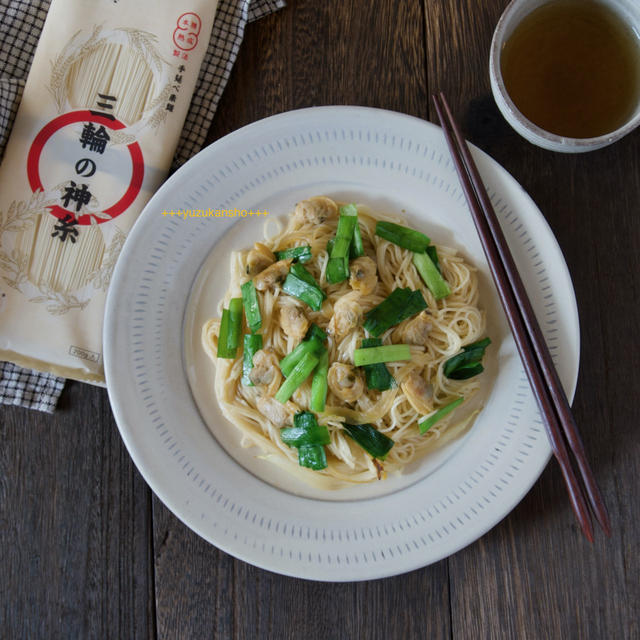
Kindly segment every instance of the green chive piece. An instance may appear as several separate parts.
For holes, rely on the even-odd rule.
[[[378,431],[370,424],[353,425],[344,423],[343,427],[345,431],[351,438],[374,458],[384,460],[395,443],[392,439]]]
[[[374,347],[354,349],[354,362],[355,366],[361,366],[387,362],[392,362],[406,360],[411,360],[411,355],[410,346],[407,344],[393,344]]]
[[[335,258],[331,257],[327,263],[326,278],[328,283],[333,284],[341,282],[349,278],[348,258],[339,257]]]
[[[313,353],[317,355],[321,354],[326,350],[323,344],[327,337],[326,332],[321,329],[316,325],[312,323],[305,336],[304,340],[300,343],[288,354],[281,360],[279,364],[282,374],[287,378],[296,365],[306,353]]]
[[[376,363],[378,364],[366,365],[362,367],[365,372],[365,376],[367,388],[382,391],[388,390],[394,386],[395,382],[393,377],[384,363]],[[361,348],[377,347],[382,345],[382,340],[378,338],[366,338],[362,340]]]
[[[282,442],[289,446],[298,448],[303,445],[312,444],[326,445],[330,443],[330,436],[328,428],[323,425],[319,425],[314,414],[309,412],[300,412],[294,416],[294,427],[281,429],[280,433]]]
[[[353,226],[350,226],[351,236],[336,236],[332,250],[332,258],[334,259],[338,257],[342,258],[346,258],[348,256],[349,248],[353,234]]]
[[[320,289],[320,286],[311,273],[302,265],[298,263],[293,263],[290,267],[290,273],[302,280],[311,286],[315,287]]]
[[[327,338],[327,333],[316,325],[315,323],[312,323],[305,336],[305,341],[313,337],[317,337],[320,341],[324,342]]]
[[[301,445],[298,449],[298,462],[300,466],[312,469],[313,470],[321,470],[327,467],[327,461],[324,446],[313,444],[306,445]]]
[[[297,298],[304,302],[315,311],[319,311],[326,296],[310,272],[301,264],[293,263],[287,276],[282,286],[284,292]]]
[[[277,260],[292,259],[296,262],[301,263],[305,263],[312,259],[312,255],[311,248],[308,244],[303,246],[288,248],[280,251],[276,251],[275,253]]]
[[[401,247],[419,253],[424,253],[427,247],[430,243],[430,239],[425,234],[410,228],[390,222],[382,221],[377,221],[375,234]]]
[[[242,298],[247,325],[252,333],[254,333],[262,327],[262,321],[257,293],[253,281],[249,280],[241,286]]]
[[[414,265],[425,283],[434,296],[436,301],[450,295],[451,291],[449,286],[428,254],[429,253],[414,253],[412,260]]]
[[[282,442],[291,447],[299,448],[301,446],[311,444],[326,445],[330,443],[330,437],[328,429],[325,425],[317,425],[307,428],[295,428],[295,427],[283,429],[280,431]]]
[[[327,427],[319,425],[314,414],[307,411],[297,413],[294,417],[294,428],[281,429],[280,434],[282,442],[298,449],[298,462],[300,466],[307,467],[317,471],[326,468],[327,464],[324,446],[330,443],[330,435]]]
[[[456,399],[439,409],[434,413],[423,421],[418,423],[421,435],[423,434],[437,422],[447,415],[460,405],[464,400],[463,396]]]
[[[229,337],[229,328],[230,316],[228,308],[222,310],[222,314],[218,342],[217,357],[231,359],[235,358],[235,350],[231,350],[228,345]]]
[[[355,223],[352,241],[350,245],[350,249],[349,254],[350,258],[357,258],[365,255],[359,224]]]
[[[282,286],[282,290],[289,295],[293,296],[306,303],[309,307],[315,311],[319,311],[326,296],[319,286],[311,284],[307,281],[290,272],[287,276]]]
[[[488,337],[464,347],[462,352],[450,358],[444,363],[443,372],[446,377],[457,380],[464,380],[475,376],[483,372],[484,368],[481,361],[487,347],[492,342]]]
[[[393,326],[427,308],[427,304],[424,299],[420,291],[413,291],[408,288],[397,288],[381,303],[366,313],[364,327],[373,337],[378,337]]]
[[[437,251],[436,247],[433,245],[429,245],[426,250],[426,252],[432,261],[439,273],[441,273],[441,271]]]
[[[339,214],[341,215],[357,217],[358,213],[356,205],[353,203],[348,204],[340,206],[339,210]]]
[[[229,337],[228,344],[231,349],[235,349],[239,346],[242,326],[243,303],[242,298],[232,298],[229,303]]]
[[[218,344],[217,356],[222,358],[231,359],[235,358],[240,339],[242,324],[242,311],[243,307],[241,298],[234,298],[230,300],[229,309],[223,309]]]
[[[274,398],[283,404],[288,401],[298,387],[302,385],[311,372],[319,362],[318,357],[312,353],[306,353],[300,361],[296,365],[279,389]]]
[[[297,345],[294,349],[281,360],[279,364],[282,374],[287,378],[301,359],[306,355],[310,353],[318,356],[321,352],[326,350],[320,340],[315,335],[308,340],[304,340]]]
[[[300,411],[294,415],[293,422],[294,427],[297,427],[305,429],[309,427],[316,426],[318,423],[315,414],[309,411]]]
[[[346,280],[349,276],[348,260],[350,247],[354,233],[354,229],[358,222],[357,213],[357,208],[353,205],[347,205],[340,208],[340,213],[335,240],[332,246],[329,261],[327,265],[326,274],[327,282],[334,284]]]
[[[254,386],[254,385],[250,378],[250,373],[253,367],[253,357],[258,350],[262,349],[263,344],[262,335],[260,334],[244,334],[243,357],[243,375],[241,381],[243,385],[248,386]]]
[[[312,380],[311,391],[310,407],[313,411],[322,412],[325,410],[327,391],[328,391],[328,379],[329,357],[328,352],[325,348],[320,355],[318,364],[314,372]]]
[[[349,259],[354,259],[363,255],[364,255],[364,250],[362,245],[362,252],[360,254],[360,248],[359,248],[362,244],[362,241],[358,224],[354,228],[354,235],[351,243],[349,247]],[[326,248],[328,254],[331,255],[332,249],[335,243],[335,238],[330,238],[327,243]],[[356,241],[356,235],[357,235],[360,240]]]

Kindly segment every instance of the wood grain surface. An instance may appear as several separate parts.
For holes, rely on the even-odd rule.
[[[581,369],[573,409],[615,526],[611,540],[598,533],[594,546],[583,539],[574,520],[556,464],[550,463],[537,484],[509,516],[478,541],[444,561],[402,576],[375,581],[341,584],[317,583],[277,575],[243,563],[207,544],[175,518],[151,492],[137,472],[119,436],[104,390],[69,382],[54,416],[0,406],[0,638],[48,638],[383,639],[443,638],[586,639],[639,639],[638,604],[640,600],[639,541],[640,413],[640,303],[640,130],[607,149],[576,156],[555,154],[532,146],[512,131],[495,106],[489,89],[488,54],[493,29],[507,0],[322,0],[289,0],[285,9],[248,26],[244,41],[209,136],[210,142],[252,121],[289,109],[326,104],[356,104],[392,109],[435,121],[429,94],[444,90],[466,136],[510,171],[541,208],[561,246],[573,277],[581,323]]]

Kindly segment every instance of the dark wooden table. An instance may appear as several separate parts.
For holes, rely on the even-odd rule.
[[[334,638],[527,638],[598,639],[638,638],[640,503],[640,375],[640,269],[640,130],[607,149],[573,157],[535,148],[513,132],[499,114],[490,93],[487,65],[492,31],[507,0],[315,0],[289,0],[287,8],[250,26],[210,134],[211,141],[259,118],[290,109],[323,104],[369,105],[400,111],[435,121],[429,94],[444,90],[468,137],[509,170],[537,202],[554,231],[573,275],[581,321],[581,368],[574,410],[615,526],[611,540],[598,533],[593,546],[582,537],[567,500],[557,466],[552,462],[536,485],[513,512],[483,538],[448,559],[402,576],[363,583],[329,584],[292,579],[254,568],[210,546],[176,519],[153,494],[134,467],[117,430],[105,390],[69,382],[54,416],[9,407],[0,407],[0,638],[304,638],[308,640]]]

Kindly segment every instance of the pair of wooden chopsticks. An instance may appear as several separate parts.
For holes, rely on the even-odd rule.
[[[587,501],[606,535],[611,536],[611,527],[608,513],[588,462],[580,436],[568,402],[541,331],[490,200],[468,148],[443,94],[433,96],[434,104],[495,283],[529,381],[540,410],[554,454],[559,463],[574,511],[586,537],[593,543],[593,527]],[[582,479],[582,487],[574,471],[567,446],[571,450]]]

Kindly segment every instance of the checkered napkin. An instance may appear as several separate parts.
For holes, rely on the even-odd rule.
[[[283,7],[286,0],[219,0],[209,47],[205,55],[182,133],[171,168],[179,167],[202,147],[243,38],[245,25]],[[51,0],[0,0],[0,155],[1,159],[15,118],[26,79]],[[65,380],[46,373],[24,369],[10,363],[0,362],[0,403],[19,406],[53,413]]]

